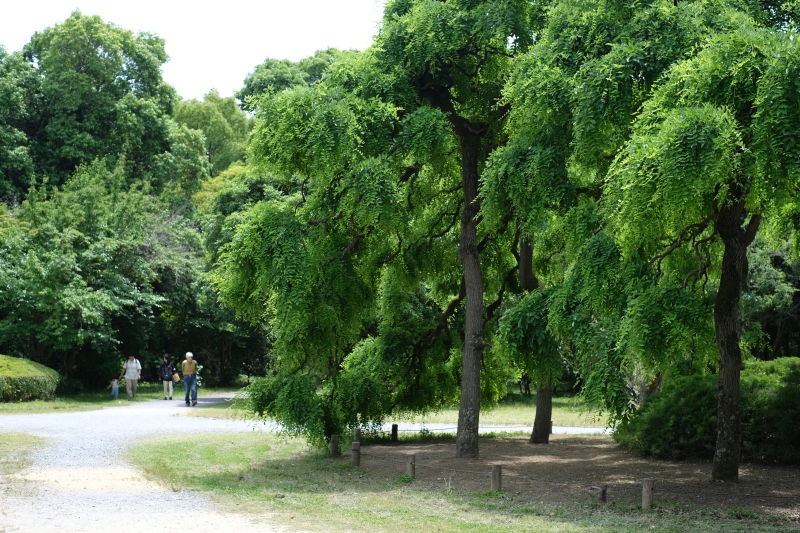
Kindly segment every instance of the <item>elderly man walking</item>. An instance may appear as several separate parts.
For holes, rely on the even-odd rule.
[[[198,366],[196,361],[194,361],[192,352],[186,352],[186,358],[181,365],[185,390],[185,400],[186,406],[196,406],[197,402],[197,370]],[[190,402],[190,391],[191,393],[191,405]]]
[[[125,379],[126,388],[128,399],[132,399],[135,398],[139,379],[141,379],[141,365],[134,355],[129,355],[128,359],[123,366],[123,371],[120,375],[120,380],[124,375]]]

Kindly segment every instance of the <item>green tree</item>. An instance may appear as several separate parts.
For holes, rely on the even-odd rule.
[[[714,303],[714,328],[719,357],[718,431],[712,476],[716,479],[737,480],[741,440],[739,376],[742,364],[740,298],[748,280],[748,251],[765,217],[774,224],[784,225],[786,209],[794,210],[800,129],[795,114],[787,111],[797,105],[794,73],[800,65],[800,49],[792,35],[744,23],[735,31],[717,36],[696,56],[676,64],[647,102],[634,126],[633,135],[613,165],[604,202],[610,212],[610,229],[625,256],[655,257],[662,272],[658,283],[677,289],[696,287],[712,272],[719,278]]]
[[[35,73],[21,58],[18,54],[8,55],[0,45],[0,177],[0,197],[6,200],[16,200],[31,183],[33,172],[33,165],[28,150],[28,139],[24,132],[19,129],[29,111],[26,87],[35,82]]]
[[[460,222],[459,257],[463,267],[465,291],[465,324],[463,350],[462,381],[456,453],[460,457],[478,456],[478,430],[480,403],[480,366],[486,344],[484,337],[484,282],[479,251],[478,222],[481,165],[488,154],[501,143],[502,127],[506,109],[496,104],[509,71],[511,58],[531,44],[530,35],[535,31],[533,6],[526,2],[422,2],[398,1],[387,4],[383,26],[376,40],[378,61],[386,70],[405,79],[407,91],[405,104],[409,109],[428,106],[444,115],[458,141],[460,150],[461,190],[464,196]]]
[[[112,174],[100,162],[80,169],[62,190],[42,188],[33,189],[18,209],[5,212],[1,238],[3,250],[0,260],[0,276],[3,288],[1,301],[0,341],[8,352],[23,355],[58,369],[69,378],[77,373],[87,380],[98,382],[117,369],[119,344],[112,319],[125,315],[149,315],[164,299],[152,292],[163,234],[159,226],[157,205],[153,199],[139,188],[123,189],[124,177],[121,166]]]
[[[38,174],[49,175],[53,183],[63,183],[81,163],[90,163],[97,158],[107,158],[111,166],[124,155],[130,175],[144,176],[150,169],[153,157],[170,149],[168,120],[175,98],[174,90],[161,78],[161,66],[167,59],[163,40],[153,35],[144,33],[136,34],[104,22],[97,16],[84,16],[78,10],[63,22],[35,34],[23,50],[23,56],[34,68],[40,81],[36,94],[27,96],[31,103],[21,129],[28,135],[30,152]]]
[[[321,79],[324,71],[343,53],[333,47],[323,50],[318,50],[314,55],[296,62],[283,59],[268,58],[262,63],[257,65],[253,72],[248,74],[244,81],[244,87],[236,93],[236,98],[240,100],[243,109],[252,109],[256,104],[256,98],[268,91],[279,91],[293,88],[311,86]]]
[[[241,110],[237,105],[233,97],[222,98],[217,92],[213,90],[204,96],[203,101],[192,100],[180,101],[176,104],[173,116],[176,121],[192,129],[202,131],[205,137],[205,149],[211,169],[211,174],[216,175],[228,168],[232,163],[244,160],[251,125],[251,121]]]
[[[284,178],[300,180],[300,190],[283,200],[260,203],[247,212],[220,261],[216,279],[224,300],[251,317],[270,321],[276,336],[275,351],[280,371],[252,397],[269,412],[294,410],[286,425],[306,434],[328,433],[338,426],[378,421],[394,409],[424,410],[452,399],[454,378],[463,382],[458,452],[462,457],[477,454],[478,416],[481,400],[493,401],[507,372],[488,357],[482,362],[484,322],[494,317],[509,279],[514,280],[510,247],[514,228],[478,235],[477,220],[480,163],[499,141],[504,111],[495,105],[512,57],[527,44],[531,15],[528,3],[392,2],[387,7],[384,26],[373,49],[335,63],[315,86],[266,95],[256,102],[259,112],[251,151],[256,162]],[[316,389],[315,402],[296,410],[289,398]],[[484,311],[484,286],[500,296]],[[478,254],[483,253],[492,275],[484,280]],[[458,268],[457,248],[464,263]]]

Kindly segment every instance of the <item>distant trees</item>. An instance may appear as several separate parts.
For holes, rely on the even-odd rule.
[[[345,53],[333,48],[323,50],[318,50],[313,56],[294,62],[284,59],[276,59],[268,58],[262,63],[256,66],[254,71],[245,78],[243,88],[236,92],[236,96],[240,101],[243,108],[252,110],[257,104],[257,98],[269,91],[281,91],[287,89],[312,86],[320,80],[325,70],[337,59]]]
[[[217,175],[236,162],[244,162],[252,121],[241,111],[233,97],[222,97],[214,90],[205,95],[203,101],[191,100],[177,102],[173,116],[176,121],[194,130],[202,131],[205,141],[205,148],[212,176]]]
[[[220,171],[243,156],[250,122],[234,101],[211,92],[202,103],[179,103],[173,89],[161,78],[161,65],[167,60],[163,40],[148,34],[136,34],[75,11],[66,21],[35,34],[21,52],[0,52],[0,195],[5,202],[0,219],[0,351],[28,357],[52,366],[68,378],[90,385],[102,383],[117,371],[121,359],[132,352],[146,364],[157,362],[166,351],[176,357],[191,347],[208,370],[210,379],[231,382],[242,372],[245,359],[256,360],[267,352],[266,333],[235,318],[235,312],[221,307],[206,281],[203,242],[195,221],[195,195],[211,170]]]

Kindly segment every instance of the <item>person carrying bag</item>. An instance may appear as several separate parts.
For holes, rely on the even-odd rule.
[[[160,375],[164,389],[164,400],[172,400],[173,392],[173,377],[177,371],[174,365],[169,360],[168,355],[163,355],[163,362],[160,368]]]

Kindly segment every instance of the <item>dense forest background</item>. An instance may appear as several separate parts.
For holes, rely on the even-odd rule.
[[[514,380],[532,384],[539,401],[532,442],[545,442],[552,390],[567,376],[574,376],[585,398],[616,422],[628,422],[646,397],[687,376],[718,376],[716,478],[735,479],[740,454],[739,380],[744,361],[797,356],[800,343],[798,225],[800,43],[794,36],[796,4],[719,0],[624,2],[489,0],[392,0],[372,46],[363,52],[323,50],[299,62],[268,58],[248,75],[235,97],[209,92],[202,101],[184,100],[161,78],[165,42],[79,13],[35,35],[22,50],[0,54],[0,350],[58,369],[71,388],[100,385],[133,353],[152,371],[162,355],[194,351],[213,383],[233,383],[241,374],[261,376],[249,389],[253,409],[316,443],[350,427],[373,427],[393,412],[422,412],[459,404],[458,456],[476,456],[480,408],[497,403]]]

